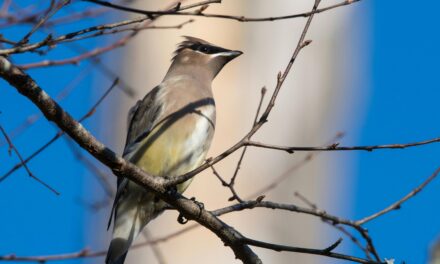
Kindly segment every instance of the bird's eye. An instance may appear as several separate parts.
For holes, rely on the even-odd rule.
[[[200,46],[199,51],[203,52],[204,53],[209,53],[210,52],[210,48],[206,46]]]

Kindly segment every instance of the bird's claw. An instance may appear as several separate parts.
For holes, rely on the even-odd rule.
[[[193,197],[189,199],[196,203],[200,210],[200,214],[201,212],[204,208],[204,204],[202,202],[198,202],[195,197]]]
[[[189,220],[186,218],[185,217],[182,213],[180,213],[177,219],[178,223],[183,225],[187,223]]]
[[[202,202],[198,202],[195,197],[193,197],[189,199],[192,200],[199,208],[200,209],[198,217],[200,217],[204,208],[204,204]],[[187,223],[189,220],[189,219],[185,217],[182,213],[180,213],[177,219],[178,223],[182,224],[182,225]]]

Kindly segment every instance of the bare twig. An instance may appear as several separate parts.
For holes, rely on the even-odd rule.
[[[81,81],[89,74],[92,69],[91,67],[86,67],[83,69],[55,96],[55,101],[61,101],[65,99],[73,90],[78,84]],[[13,139],[19,136],[39,120],[42,116],[41,112],[37,112],[28,116],[25,120],[14,128],[10,133],[10,138]],[[8,142],[4,142],[0,141],[0,147],[1,147]]]
[[[11,169],[1,176],[0,177],[0,183],[5,180],[17,170],[23,166],[23,164],[26,164],[31,160],[37,156],[48,147],[64,134],[64,132],[60,130],[48,141],[30,155],[21,162],[14,165]]]
[[[51,261],[55,261],[72,259],[87,258],[91,258],[101,256],[102,256],[107,252],[91,252],[87,249],[84,249],[77,252],[62,254],[43,256],[18,256],[14,254],[8,255],[0,256],[0,260],[3,261],[9,261],[30,262],[34,262],[43,263]]]
[[[378,212],[364,218],[357,221],[356,220],[356,224],[361,225],[362,225],[368,222],[389,212],[395,210],[400,209],[402,204],[417,194],[421,191],[433,180],[437,177],[440,172],[440,167],[434,171],[434,173],[429,176],[425,181],[410,192],[401,199],[382,210]]]
[[[365,240],[368,246],[369,251],[375,256],[377,263],[381,263],[381,259],[379,256],[371,238],[369,235],[367,230],[360,225],[356,224],[356,222],[333,215],[330,214],[325,211],[314,208],[306,208],[290,204],[277,203],[269,201],[262,201],[262,199],[259,199],[251,201],[245,201],[226,207],[213,211],[214,214],[222,214],[257,208],[265,208],[282,210],[299,213],[320,217],[320,218],[335,224],[340,224],[348,226],[354,228]]]
[[[166,263],[165,258],[165,256],[160,249],[158,245],[154,243],[150,243],[151,248],[154,256],[159,264],[164,264]],[[147,229],[149,228],[144,228],[144,231],[143,229],[142,234],[147,241],[153,241],[154,239],[152,236],[151,232]]]
[[[13,166],[10,170],[0,177],[0,182],[4,181],[7,178],[18,169],[20,168],[31,160],[37,156],[48,147],[63,135],[64,135],[64,131],[63,130],[59,130],[51,139],[42,146],[21,162]],[[85,120],[91,116],[95,112],[97,108],[113,89],[118,82],[117,78],[110,87],[97,101],[88,111],[88,112],[79,119],[79,123]]]
[[[41,11],[39,12],[35,10],[37,6],[38,5],[30,5],[26,8],[21,8],[12,15],[12,14],[7,13],[3,15],[3,19],[5,19],[6,23],[0,25],[0,28],[4,27],[8,27],[12,25],[14,25],[26,23],[33,23],[31,24],[37,23],[39,18],[46,13],[46,10]]]
[[[115,79],[119,79],[117,86],[124,94],[131,98],[136,98],[136,93],[135,89],[126,83],[123,79],[119,78],[119,74],[118,74],[113,70],[105,63],[102,62],[100,57],[98,56],[94,56],[96,57],[92,57],[88,58],[89,63],[90,62],[94,69],[96,69],[102,73],[108,79],[112,81]],[[87,51],[84,47],[83,47],[77,43],[70,43],[72,44],[67,47],[70,49],[75,52],[79,54],[88,52]]]
[[[187,24],[193,22],[191,19],[183,22],[176,25],[166,26],[154,26],[149,23],[141,26],[137,26],[129,28],[118,29],[118,28],[127,26],[133,24],[138,24],[149,19],[141,16],[141,18],[137,18],[123,21],[115,23],[105,24],[97,26],[90,27],[80,30],[56,37],[53,37],[50,35],[43,40],[32,44],[26,45],[21,45],[8,49],[4,49],[0,50],[0,55],[7,55],[27,52],[29,51],[33,51],[46,46],[51,46],[68,42],[76,41],[108,34],[113,34],[127,31],[136,32],[141,31],[147,29],[180,29]],[[93,32],[97,33],[91,34]]]
[[[313,11],[290,15],[271,17],[264,17],[256,18],[240,16],[236,16],[220,14],[207,14],[199,11],[191,12],[180,12],[179,9],[175,9],[166,11],[150,11],[127,7],[110,3],[110,2],[98,0],[82,0],[85,1],[90,2],[111,8],[123,11],[140,14],[148,16],[155,16],[154,18],[161,16],[171,15],[178,16],[194,16],[210,18],[218,18],[223,19],[234,20],[240,22],[258,22],[273,21],[289,19],[297,18],[302,17],[309,17],[315,14],[319,13],[354,3],[361,0],[346,0],[337,4],[326,7],[319,9]]]
[[[211,168],[214,175],[219,179],[223,186],[227,187],[231,191],[232,195],[228,200],[230,201],[237,200],[238,202],[242,202],[243,201],[239,196],[234,187],[233,182],[231,185],[231,181],[229,182],[225,181],[218,172],[212,164]]]
[[[192,19],[190,19],[174,25],[162,26],[151,25],[139,27],[129,27],[120,29],[106,30],[101,30],[93,34],[91,34],[84,36],[74,38],[66,39],[57,43],[64,43],[77,41],[96,37],[113,34],[125,32],[131,32],[145,30],[153,30],[158,29],[162,30],[167,29],[181,29],[186,25],[191,23],[195,21]],[[49,43],[45,45],[52,45],[50,44]]]
[[[247,146],[245,146],[242,151],[234,172],[229,183],[229,187],[233,193],[233,197],[230,198],[230,200],[234,198],[238,201],[242,201],[238,196],[236,193],[234,186],[236,178],[240,169],[245,155],[247,150]],[[257,122],[264,99],[266,92],[266,87],[261,88],[261,94],[260,99],[255,116],[252,126],[255,126]]]
[[[221,3],[221,0],[207,0],[196,3],[190,4],[181,7],[177,10],[180,11],[181,11],[193,8],[206,6],[210,4]]]
[[[46,22],[45,25],[47,27],[51,27],[56,25],[58,26],[64,24],[71,23],[82,20],[82,19],[91,18],[98,17],[96,16],[102,15],[111,11],[107,8],[103,7],[98,7],[96,8],[90,8],[83,10],[79,12],[72,13],[66,16],[61,17],[59,18],[55,18],[51,20]]]
[[[37,262],[41,263],[53,261],[77,259],[102,257],[107,254],[107,250],[95,251],[91,251],[88,249],[82,249],[82,250],[75,252],[63,254],[59,254],[40,256],[19,256],[12,254],[0,256],[0,261],[8,261],[31,262]],[[192,224],[178,231],[169,234],[162,237],[149,240],[134,245],[130,248],[135,249],[142,248],[149,245],[154,245],[165,242],[182,234],[200,227],[200,225],[196,224]]]
[[[106,46],[94,49],[94,50],[83,53],[83,54],[66,59],[52,61],[50,60],[45,60],[40,62],[32,63],[19,66],[23,69],[27,69],[39,67],[55,66],[69,64],[77,64],[82,60],[90,58],[95,57],[106,52],[111,51],[117,48],[121,47],[125,45],[141,31],[137,30],[134,30],[127,35]],[[145,22],[137,25],[138,28],[150,26],[153,22],[152,20],[148,20],[143,17],[143,20],[138,22]],[[171,7],[176,5],[172,3],[163,10],[169,10],[171,5]],[[43,43],[44,46],[47,43]]]
[[[51,6],[46,13],[31,30],[31,31],[26,34],[17,44],[17,45],[21,45],[27,43],[32,34],[36,32],[46,21],[62,8],[66,5],[70,3],[70,0],[64,0],[59,4],[53,7]]]
[[[34,175],[28,167],[22,157],[20,153],[14,145],[7,134],[3,127],[0,124],[0,130],[8,143],[9,147],[9,149],[14,151],[19,159],[21,164],[23,166],[30,177],[35,180],[39,183],[41,184],[52,192],[57,195],[61,194],[52,187],[43,181],[39,178]]]
[[[280,146],[262,143],[248,140],[249,141],[244,142],[244,145],[270,149],[277,150],[285,151],[289,153],[293,153],[295,151],[358,151],[356,150],[371,151],[381,149],[401,149],[436,143],[440,142],[440,137],[431,139],[417,142],[401,144],[372,145],[366,146],[341,146],[337,143],[324,147],[290,147]]]
[[[108,178],[108,174],[104,172],[95,165],[89,158],[82,154],[81,150],[76,146],[74,144],[71,140],[66,138],[66,141],[69,147],[76,158],[77,159],[84,164],[87,169],[94,175],[100,184],[109,199],[107,199],[107,205],[110,201],[109,198],[113,198],[115,194],[115,191],[113,185],[109,180]]]
[[[7,15],[9,7],[12,1],[13,0],[5,0],[2,5],[0,11],[0,17],[5,17]]]
[[[211,166],[213,173],[221,182],[223,186],[227,187],[231,191],[232,195],[228,200],[228,201],[232,201],[237,200],[238,202],[242,202],[243,201],[239,196],[235,189],[235,181],[246,151],[246,147],[244,147],[236,166],[234,173],[229,182],[226,182],[217,171],[214,167],[215,166]],[[259,103],[257,109],[253,124],[253,126],[255,126],[264,98],[264,97],[266,93],[266,89],[264,86],[261,90],[261,95]]]
[[[364,247],[364,245],[344,227],[332,221],[331,221],[321,218],[322,221],[332,226],[339,231],[344,234],[358,247],[365,253],[367,259],[372,260],[371,255],[368,249],[369,248]],[[294,195],[299,199],[302,201],[311,208],[316,210],[320,210],[315,203],[314,203],[309,200],[299,192],[295,192]]]
[[[269,243],[252,239],[245,239],[244,242],[249,245],[269,249],[276,251],[284,251],[302,253],[317,255],[325,256],[333,258],[347,260],[359,263],[372,264],[387,264],[384,262],[378,262],[370,260],[367,260],[360,258],[332,252],[333,249],[339,245],[342,239],[337,240],[336,242],[327,248],[323,249],[314,249],[295,247],[277,244]]]
[[[283,181],[291,176],[293,172],[301,168],[306,164],[312,160],[317,155],[322,152],[310,152],[300,161],[289,168],[280,175],[272,180],[270,183],[249,195],[248,194],[247,199],[254,199],[259,196],[265,194],[274,189]],[[344,136],[344,133],[340,132],[336,134],[336,136],[329,142],[333,142],[336,141]]]

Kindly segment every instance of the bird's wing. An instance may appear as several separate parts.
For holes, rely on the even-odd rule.
[[[143,99],[138,101],[129,111],[128,116],[128,131],[123,156],[125,159],[129,159],[136,151],[140,143],[152,130],[158,122],[161,110],[161,105],[157,97],[160,86],[157,86],[147,94]],[[118,177],[117,184],[117,190],[108,223],[108,228],[109,228],[118,203],[122,196],[128,184],[128,179],[120,177]]]
[[[129,118],[129,123],[127,136],[126,143],[124,150],[124,157],[130,154],[135,149],[135,145],[140,142],[149,134],[157,123],[160,115],[161,109],[161,105],[158,99],[158,92],[160,89],[159,85],[152,90],[140,101],[130,110],[128,118]]]

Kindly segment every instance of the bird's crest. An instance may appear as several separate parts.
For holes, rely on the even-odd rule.
[[[174,51],[172,60],[174,60],[181,51],[188,48],[190,49],[197,50],[197,48],[201,46],[205,46],[216,47],[215,45],[199,38],[188,36],[183,36],[183,37],[185,40],[178,44],[177,49]]]
[[[187,48],[193,48],[194,46],[203,45],[216,46],[206,41],[199,38],[188,36],[182,36],[186,39],[185,40],[178,44],[178,46],[174,53],[174,55],[176,55],[184,49]]]

